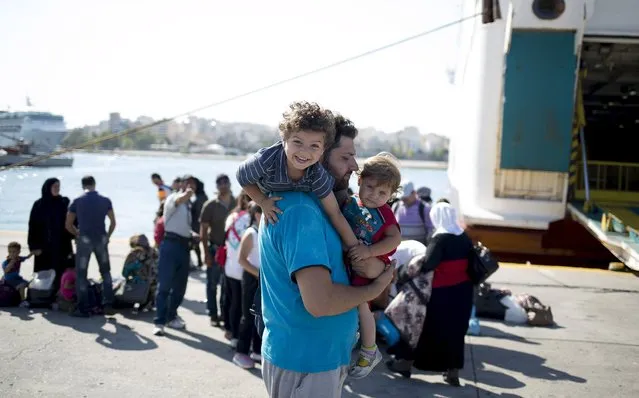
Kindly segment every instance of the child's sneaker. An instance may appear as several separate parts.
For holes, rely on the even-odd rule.
[[[246,354],[236,353],[233,358],[233,363],[243,369],[250,369],[254,368],[255,365],[253,360],[247,355]]]
[[[260,363],[262,362],[262,358],[261,354],[253,352],[250,354],[250,358],[254,361],[258,363]]]
[[[30,306],[29,302],[27,300],[23,300],[19,305],[20,308],[29,308]]]
[[[349,372],[349,376],[355,379],[360,379],[366,377],[373,369],[376,365],[380,363],[383,358],[382,354],[375,345],[375,350],[367,350],[363,348],[360,351],[359,357],[357,361],[354,365]]]

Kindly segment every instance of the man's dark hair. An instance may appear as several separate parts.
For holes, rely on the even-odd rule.
[[[161,176],[157,173],[153,173],[151,176],[152,179],[157,179],[162,180]]]
[[[220,184],[218,183],[222,181],[225,180],[231,181],[227,174],[219,174],[216,178],[215,180],[216,184]]]
[[[341,138],[343,136],[354,140],[358,136],[358,131],[352,121],[339,114],[335,115],[335,138],[333,143],[330,147],[326,149],[325,153],[325,157],[327,157],[327,154],[332,150],[339,147]]]
[[[440,198],[436,203],[445,203],[450,204],[450,201],[448,199],[444,198]]]
[[[87,187],[91,187],[96,185],[96,182],[93,176],[84,176],[81,181],[82,186],[83,188]]]

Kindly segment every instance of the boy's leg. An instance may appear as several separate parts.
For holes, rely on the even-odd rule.
[[[25,280],[25,282],[20,283],[16,288],[20,295],[21,302],[23,302],[27,300],[26,290],[28,285]]]
[[[377,347],[375,342],[376,332],[375,320],[373,314],[370,310],[368,303],[363,303],[358,306],[358,310],[360,326],[361,340],[361,347],[358,359],[354,367],[350,372],[351,377],[356,378],[361,378],[366,377],[381,360],[382,356]]]

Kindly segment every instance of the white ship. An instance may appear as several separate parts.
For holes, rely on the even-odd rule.
[[[4,166],[26,162],[55,151],[66,135],[66,127],[63,117],[46,112],[10,112],[0,111],[0,166]],[[73,163],[73,157],[56,156],[33,163],[33,167],[70,167]]]
[[[615,261],[613,254],[631,268],[639,269],[639,149],[630,141],[639,129],[639,2],[633,0],[500,0],[501,19],[483,24],[481,15],[461,27],[460,46],[455,76],[459,115],[453,120],[455,133],[451,143],[448,172],[453,202],[457,205],[470,234],[498,253],[502,259],[527,260],[538,263],[578,262],[583,265]],[[483,13],[491,1],[464,0],[464,14]]]

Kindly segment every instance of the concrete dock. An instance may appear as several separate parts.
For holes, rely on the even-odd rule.
[[[382,363],[367,379],[347,382],[343,397],[599,397],[603,396],[624,397],[639,396],[639,317],[639,279],[632,274],[607,271],[505,264],[490,280],[495,287],[504,287],[516,293],[531,293],[552,308],[557,325],[552,328],[514,326],[482,320],[480,337],[467,337],[466,365],[461,374],[462,387],[456,388],[444,385],[440,375],[417,372],[408,380],[390,374]],[[81,320],[56,311],[13,308],[0,310],[0,397],[80,397],[166,397],[266,397],[258,366],[252,371],[241,370],[231,363],[232,352],[220,329],[209,326],[205,310],[205,272],[192,272],[181,313],[188,325],[185,331],[168,330],[167,337],[152,336],[152,313],[134,315],[127,309],[112,318],[96,317]],[[123,240],[113,240],[110,247],[113,275],[119,275],[129,243]],[[26,245],[26,233],[0,232],[0,249],[5,257],[7,242],[14,240]],[[32,261],[23,264],[22,276],[31,275]],[[98,277],[97,264],[92,260],[89,276]]]

